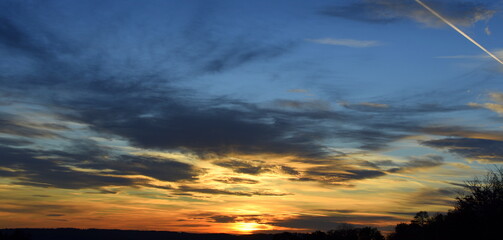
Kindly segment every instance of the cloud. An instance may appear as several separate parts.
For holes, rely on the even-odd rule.
[[[63,214],[48,214],[46,216],[53,217],[57,217],[66,216]]]
[[[217,215],[215,216],[214,216],[209,217],[215,221],[215,222],[220,223],[234,223],[236,220],[236,216],[227,216],[221,215]]]
[[[496,163],[503,162],[503,141],[490,140],[486,139],[460,138],[443,138],[445,139],[431,140],[422,142],[423,145],[435,148],[445,149],[449,152],[459,155],[468,159],[481,161],[486,162],[491,162]]]
[[[296,217],[280,220],[278,220],[268,223],[275,226],[293,228],[315,230],[319,230],[326,231],[336,229],[338,229],[340,226],[347,225],[347,222],[351,222],[355,221],[362,222],[367,222],[368,224],[385,222],[386,221],[391,221],[396,222],[402,220],[392,216],[383,215],[379,215],[347,214],[334,214],[326,216],[301,215]]]
[[[68,74],[76,81],[91,81],[105,78],[109,80],[132,75],[138,77],[144,74],[148,77],[164,75],[163,83],[227,71],[252,63],[279,57],[287,53],[296,46],[291,42],[272,42],[264,43],[259,35],[255,37],[245,36],[239,32],[225,32],[213,31],[212,26],[215,13],[211,11],[188,12],[183,17],[179,15],[168,21],[158,9],[175,9],[174,3],[155,1],[148,4],[118,4],[114,0],[103,4],[82,3],[74,4],[61,4],[56,1],[48,1],[35,10],[28,4],[11,1],[3,1],[0,8],[9,10],[0,12],[0,48],[7,49],[8,53],[4,58],[15,59],[26,65],[27,70],[19,67],[8,68],[7,62],[0,65],[5,70],[0,76],[10,76],[9,81],[0,78],[5,87],[19,86],[21,82],[37,85],[57,84],[68,85]],[[13,77],[19,78],[20,82],[8,84]],[[44,17],[43,12],[52,12],[51,18]],[[106,9],[110,14],[101,14],[101,9]],[[31,71],[44,71],[41,76]],[[140,86],[143,81],[136,81],[135,85]],[[138,27],[137,22],[142,22],[143,27]],[[102,81],[95,81],[91,86]],[[127,81],[121,81],[125,86]],[[166,39],[167,35],[174,36]],[[80,21],[74,21],[77,17]]]
[[[4,17],[0,15],[0,47],[4,47],[12,51],[17,51],[22,53],[27,54],[33,57],[41,59],[46,59],[50,54],[46,46],[39,45],[42,41],[41,39],[37,39],[33,36],[27,33],[26,30],[18,26],[12,21],[8,18]]]
[[[118,175],[141,175],[151,177],[163,181],[169,181],[190,180],[194,179],[204,171],[198,169],[191,165],[173,160],[164,158],[160,158],[139,156],[132,156],[125,155],[116,157],[114,160],[93,161],[95,162],[87,164],[81,164],[78,166],[98,170],[108,170],[111,174]]]
[[[55,215],[57,214],[62,216],[68,214],[81,213],[83,210],[79,207],[67,204],[49,204],[37,202],[37,204],[21,202],[2,201],[1,203],[0,212],[12,213],[31,214],[33,213],[38,214],[46,214],[51,211]]]
[[[209,222],[224,223],[234,223],[243,222],[250,223],[248,222],[263,223],[267,223],[269,220],[274,218],[276,216],[265,214],[227,214],[208,212],[206,213],[200,213],[193,215],[193,219],[205,219]]]
[[[455,197],[459,196],[460,190],[459,188],[425,188],[415,193],[410,196],[409,200],[412,204],[419,205],[429,205],[450,206],[454,205]]]
[[[388,23],[406,19],[410,19],[430,27],[435,27],[444,26],[445,24],[430,13],[423,9],[420,5],[413,1],[379,0],[380,1],[364,0],[360,0],[344,6],[335,6],[324,8],[321,12],[324,15],[371,23]],[[494,15],[495,11],[486,3],[442,1],[428,1],[428,5],[439,12],[456,25],[465,26],[469,26],[479,21],[489,19]]]
[[[225,161],[215,162],[214,164],[219,166],[228,168],[232,169],[236,172],[239,173],[243,173],[247,174],[256,175],[267,172],[271,172],[270,166],[263,163],[265,162],[261,161],[249,161],[231,160],[227,160],[229,161]]]
[[[495,92],[493,92],[489,94],[490,97],[493,101],[503,104],[503,93]]]
[[[324,100],[303,100],[279,99],[264,103],[252,103],[227,96],[210,96],[198,90],[190,90],[181,86],[202,76],[213,76],[255,63],[284,56],[294,47],[291,43],[268,41],[231,32],[225,34],[213,30],[207,15],[202,14],[184,19],[173,19],[174,23],[165,22],[165,15],[144,17],[135,15],[135,8],[146,7],[141,4],[117,6],[119,10],[91,19],[76,4],[63,11],[50,2],[39,6],[44,11],[32,12],[20,3],[17,17],[2,12],[2,30],[6,35],[0,37],[0,44],[14,52],[1,57],[8,63],[15,55],[29,58],[33,64],[28,70],[10,69],[8,74],[0,71],[0,96],[16,106],[21,102],[33,109],[55,116],[50,122],[29,118],[30,112],[20,112],[7,107],[0,117],[0,132],[9,135],[0,139],[4,151],[2,166],[20,171],[0,170],[2,175],[14,179],[20,184],[77,189],[84,188],[100,189],[109,186],[138,186],[163,188],[148,182],[151,178],[166,182],[195,181],[203,171],[194,166],[170,159],[136,156],[126,150],[108,149],[105,143],[75,144],[75,138],[95,136],[122,141],[132,147],[165,151],[178,151],[196,156],[201,160],[213,161],[216,154],[222,160],[213,163],[239,173],[258,175],[266,173],[288,175],[297,180],[309,180],[332,184],[385,176],[385,171],[342,168],[332,171],[314,168],[305,173],[287,164],[277,164],[268,159],[249,161],[227,158],[233,154],[263,155],[268,154],[283,154],[295,157],[294,161],[324,166],[335,162],[333,147],[352,147],[367,151],[386,149],[391,143],[417,133],[423,122],[412,118],[428,113],[464,110],[459,108],[437,105],[391,106],[381,103],[366,102],[346,105],[341,110]],[[185,188],[188,192],[238,195],[265,194],[269,192],[237,191],[199,187]],[[215,180],[229,184],[254,184],[251,180],[224,178]],[[86,28],[79,28],[76,21],[68,21],[79,15]],[[348,41],[344,44],[365,45],[369,42]],[[141,30],[134,27],[140,19],[146,27]],[[51,18],[44,18],[46,10],[54,10]],[[374,114],[377,112],[395,113],[391,114]],[[177,187],[163,187],[170,191]],[[66,23],[53,25],[54,21]],[[14,147],[23,147],[23,152]],[[306,92],[298,89],[293,92]]]
[[[24,137],[29,138],[63,138],[56,131],[63,130],[67,130],[69,129],[65,126],[53,123],[39,123],[32,121],[30,121],[25,118],[8,113],[0,112],[0,133],[16,136]]]
[[[346,142],[357,142],[362,149],[371,150],[385,148],[390,143],[407,135],[402,130],[396,131],[396,120],[391,120],[383,116],[372,116],[373,122],[363,110],[359,113],[335,111],[328,102],[320,100],[306,101],[279,99],[269,104],[253,104],[229,97],[207,98],[189,90],[180,88],[177,84],[196,74],[212,74],[216,71],[230,71],[234,68],[275,56],[264,53],[265,58],[252,54],[249,58],[245,57],[250,42],[236,38],[229,42],[219,42],[217,35],[194,43],[193,49],[189,51],[178,50],[177,63],[173,65],[170,54],[161,56],[166,66],[194,66],[188,73],[181,68],[152,71],[151,66],[139,60],[143,57],[127,60],[134,62],[134,67],[121,65],[126,56],[107,53],[112,49],[105,49],[100,53],[82,46],[87,51],[72,51],[74,61],[57,62],[39,61],[42,67],[32,68],[28,78],[23,71],[0,79],[4,84],[0,90],[6,92],[33,89],[29,93],[23,94],[23,100],[36,102],[50,107],[47,111],[55,111],[60,121],[73,122],[87,126],[88,130],[112,138],[122,138],[135,147],[167,151],[172,150],[188,151],[203,156],[207,154],[227,154],[233,152],[249,154],[273,153],[294,155],[307,161],[326,161],[331,152],[326,147],[327,140],[342,139]],[[12,135],[41,136],[62,139],[58,134],[61,130],[27,124],[23,124],[7,119],[11,127],[3,129]],[[161,46],[152,39],[144,39],[156,52],[172,52],[166,44]],[[118,35],[96,36],[98,40],[108,42],[122,37]],[[115,46],[122,54],[131,53],[129,47],[117,42]],[[58,40],[61,49],[71,48],[80,44]],[[268,52],[275,44],[260,44],[253,48]],[[66,56],[60,48],[51,48],[51,54]],[[380,105],[362,104],[368,109],[385,109]],[[52,33],[62,39],[70,38],[64,32]],[[282,171],[294,174],[296,169],[289,169],[285,166]],[[115,55],[119,60],[113,61],[105,56]],[[180,35],[184,42],[193,36]],[[24,25],[36,24],[27,18]],[[206,32],[198,26],[193,32]],[[90,39],[90,45],[97,47],[94,39]],[[147,56],[160,61],[159,55]],[[386,121],[387,126],[373,126]],[[25,30],[24,35],[34,34]],[[215,64],[216,58],[223,63]],[[102,30],[105,26],[95,26]],[[115,69],[128,69],[119,72]]]
[[[419,103],[412,105],[395,105],[391,106],[390,104],[366,102],[358,103],[340,102],[339,105],[345,108],[352,110],[363,112],[386,112],[398,114],[408,114],[412,115],[422,113],[449,112],[467,110],[471,108],[463,105],[458,105],[452,106],[433,103]]]
[[[409,161],[404,164],[399,164],[399,167],[389,169],[386,171],[393,172],[405,172],[414,171],[420,169],[431,168],[440,166],[444,164],[444,159],[442,156],[431,154],[427,154],[429,155],[417,156],[411,156],[407,158],[408,160]],[[386,164],[388,163],[387,161]]]
[[[495,92],[493,92],[489,94],[491,100],[497,103],[485,103],[481,104],[475,103],[469,103],[468,106],[472,107],[481,108],[485,108],[497,113],[501,115],[503,115],[503,93]]]
[[[14,184],[71,189],[80,189],[89,188],[100,189],[107,186],[135,186],[148,185],[148,181],[145,177],[149,177],[165,181],[194,180],[202,172],[191,165],[166,159],[162,159],[122,155],[113,156],[101,150],[90,149],[86,150],[86,145],[79,144],[75,153],[70,147],[63,151],[47,151],[15,148],[0,146],[0,167],[11,170],[0,170],[0,176],[11,178]],[[139,175],[144,177],[128,177],[127,175]]]
[[[265,173],[283,173],[285,174],[296,175],[300,173],[297,170],[291,167],[282,165],[265,163],[267,162],[260,160],[246,160],[235,159],[231,160],[222,160],[214,162],[214,164],[223,167],[231,169],[237,173],[243,173],[253,175],[257,175]]]
[[[377,103],[363,102],[361,103],[359,103],[359,105],[368,107],[377,108],[387,108],[390,106],[386,104]]]
[[[309,93],[309,90],[305,89],[291,89],[289,90],[288,91],[288,92],[295,93]]]
[[[369,102],[355,103],[342,102],[338,104],[345,108],[358,111],[365,112],[379,112],[390,111],[390,107],[388,104],[376,103]]]
[[[32,142],[27,140],[18,139],[12,138],[6,138],[0,137],[0,145],[13,146],[23,146],[32,144]]]
[[[349,169],[347,169],[351,167],[345,166],[320,166],[318,167],[313,167],[308,169],[304,172],[299,177],[295,178],[291,178],[291,180],[296,181],[317,181],[324,184],[337,186],[338,185],[348,185],[350,182],[358,180],[369,179],[381,177],[386,175],[384,171],[376,170]]]
[[[232,177],[227,177],[229,178],[224,178],[214,179],[214,181],[221,182],[227,184],[255,184],[259,183],[259,181],[251,179],[246,178]]]
[[[342,129],[337,131],[337,135],[338,137],[350,140],[356,140],[357,143],[362,143],[359,147],[360,149],[369,150],[377,150],[385,148],[388,146],[389,142],[398,140],[407,136],[407,134],[391,131],[382,131],[387,128],[378,128],[378,126],[374,127],[370,126],[362,129]]]
[[[111,93],[103,98],[93,95],[77,101],[67,103],[76,113],[69,116],[72,120],[89,124],[94,131],[120,136],[129,140],[132,145],[143,148],[168,150],[173,149],[186,149],[203,155],[207,153],[225,154],[229,152],[250,153],[289,153],[299,155],[314,155],[323,152],[322,147],[307,137],[308,131],[320,132],[315,128],[298,128],[304,125],[311,125],[320,118],[331,118],[331,114],[337,118],[337,114],[321,112],[316,109],[308,112],[295,112],[264,109],[232,99],[225,99],[211,100],[195,103],[173,93],[168,98],[161,90],[151,90],[136,89],[128,94],[120,93]],[[300,116],[313,121],[303,120]],[[115,97],[122,99],[116,102]]]
[[[439,56],[435,58],[444,59],[488,59],[493,58],[487,54],[480,54],[478,55],[462,55],[444,56]],[[492,50],[491,52],[500,59],[503,58],[503,50],[499,49],[495,49],[497,50]]]
[[[214,195],[224,195],[245,196],[249,197],[254,196],[279,196],[292,195],[291,193],[273,192],[267,190],[263,190],[241,191],[236,191],[223,189],[219,189],[204,187],[196,187],[184,185],[180,186],[175,190],[185,193],[190,192],[194,193],[198,193]]]
[[[202,71],[215,72],[219,72],[238,67],[249,62],[264,60],[282,55],[289,50],[291,46],[277,46],[257,48],[251,45],[249,46],[239,46],[239,48],[231,48],[225,49],[219,54],[214,56],[213,59],[208,59],[208,62],[202,66]]]
[[[130,179],[121,177],[109,176],[105,176],[93,173],[83,172],[73,170],[67,166],[61,165],[54,161],[37,159],[36,156],[40,154],[43,156],[41,152],[39,153],[24,149],[23,150],[1,147],[0,156],[2,159],[1,166],[14,170],[7,174],[3,173],[4,177],[14,178],[14,184],[29,185],[43,187],[52,187],[72,189],[91,188],[98,188],[103,186],[116,185],[124,185],[128,186],[136,184],[134,179]]]
[[[317,100],[313,101],[299,101],[291,100],[277,99],[279,100],[275,100],[272,104],[273,107],[278,107],[287,110],[309,111],[315,112],[319,111],[323,112],[324,111],[330,111],[331,107],[329,102]]]
[[[350,39],[346,39],[328,38],[322,38],[318,39],[306,39],[306,41],[322,44],[329,45],[343,46],[348,47],[361,48],[372,47],[380,45],[380,43],[376,41],[367,41]]]
[[[485,31],[486,35],[490,36],[492,33],[489,27],[487,26],[488,27],[484,28],[484,33]]]
[[[460,126],[426,126],[419,130],[423,133],[431,134],[441,136],[457,137],[466,138],[484,139],[502,141],[503,139],[503,131],[492,130],[492,131]]]

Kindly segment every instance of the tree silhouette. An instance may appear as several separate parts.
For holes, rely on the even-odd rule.
[[[324,232],[320,231],[316,231],[312,233],[311,234],[311,239],[314,240],[327,240],[328,238],[327,234]]]
[[[365,227],[358,230],[358,240],[384,240],[384,236],[382,235],[378,229],[369,227]]]
[[[413,224],[417,224],[421,226],[423,226],[430,221],[429,217],[428,212],[424,211],[421,211],[417,213],[416,214],[411,222]]]
[[[423,211],[418,212],[410,224],[403,223],[399,224],[395,227],[395,232],[389,235],[388,240],[400,240],[404,239],[411,240],[444,240],[457,239],[455,240],[475,239],[494,240],[501,239],[501,231],[503,227],[503,168],[497,168],[488,173],[485,177],[472,180],[465,183],[466,193],[456,198],[454,209],[449,211],[446,215],[439,214],[434,217],[430,218],[427,212]]]

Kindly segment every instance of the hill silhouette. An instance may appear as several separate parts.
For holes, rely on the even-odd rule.
[[[168,240],[272,240],[272,234],[266,234],[240,235],[222,234],[200,234],[179,232],[159,231],[147,231],[125,230],[88,229],[63,228],[53,229],[46,229],[27,228],[23,229],[6,229],[0,230],[0,240],[85,240]]]
[[[336,230],[331,230],[327,232],[317,231],[310,233],[295,233],[287,232],[272,234],[230,235],[232,234],[200,234],[179,232],[159,231],[112,230],[98,229],[80,229],[70,228],[48,229],[25,228],[23,229],[6,229],[0,230],[0,240],[91,240],[186,240],[384,240],[383,235],[375,228],[368,227],[358,228],[347,227]]]

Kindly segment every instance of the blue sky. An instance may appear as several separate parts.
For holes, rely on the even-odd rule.
[[[263,231],[295,231],[326,230],[344,223],[375,226],[386,230],[421,210],[436,212],[448,211],[462,182],[503,161],[501,119],[503,112],[503,66],[414,1],[229,1],[19,1],[1,0],[0,6],[0,191],[6,198],[0,200],[0,227],[92,227],[244,233]],[[425,2],[499,58],[503,58],[502,1],[437,1]]]

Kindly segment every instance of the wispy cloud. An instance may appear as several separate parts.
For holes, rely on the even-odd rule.
[[[377,1],[369,0],[364,0],[360,1],[352,1],[351,4],[343,6],[332,6],[324,9],[320,12],[325,15],[371,23],[379,23],[383,24],[398,21],[404,19],[409,19],[423,24],[429,27],[440,27],[444,25],[442,21],[429,13],[418,5],[413,1],[406,1],[384,0]],[[437,9],[454,24],[461,26],[469,26],[479,21],[489,19],[494,15],[495,11],[490,9],[490,6],[486,3],[454,2],[456,1],[428,1],[433,8]]]
[[[492,57],[486,54],[480,54],[478,55],[461,55],[443,56],[438,56],[434,58],[445,59],[488,59]],[[493,54],[499,58],[503,58],[503,49],[499,49],[492,51]]]
[[[468,35],[457,27],[450,21],[443,16],[435,10],[421,1],[422,0],[417,0],[415,1],[427,10],[433,15],[440,19],[441,20],[468,40],[485,52],[494,59],[503,65],[503,61],[496,56],[491,52],[484,47]]]
[[[387,171],[392,172],[405,172],[414,171],[419,169],[423,169],[436,167],[440,166],[444,164],[444,159],[442,156],[438,155],[428,154],[429,155],[417,156],[412,156],[408,157],[408,162],[399,166],[400,167],[393,168]]]
[[[481,104],[477,103],[469,103],[467,104],[471,107],[481,108],[485,108],[495,112],[501,115],[503,115],[503,93],[493,92],[494,93],[490,93],[489,95],[492,101],[496,103],[485,103]]]
[[[319,39],[306,39],[306,41],[322,44],[331,45],[343,46],[348,47],[361,48],[372,47],[376,46],[381,45],[378,41],[366,40],[345,39],[331,38],[321,38]]]
[[[486,34],[487,35],[491,35],[492,33],[489,27],[487,26],[484,30]]]

